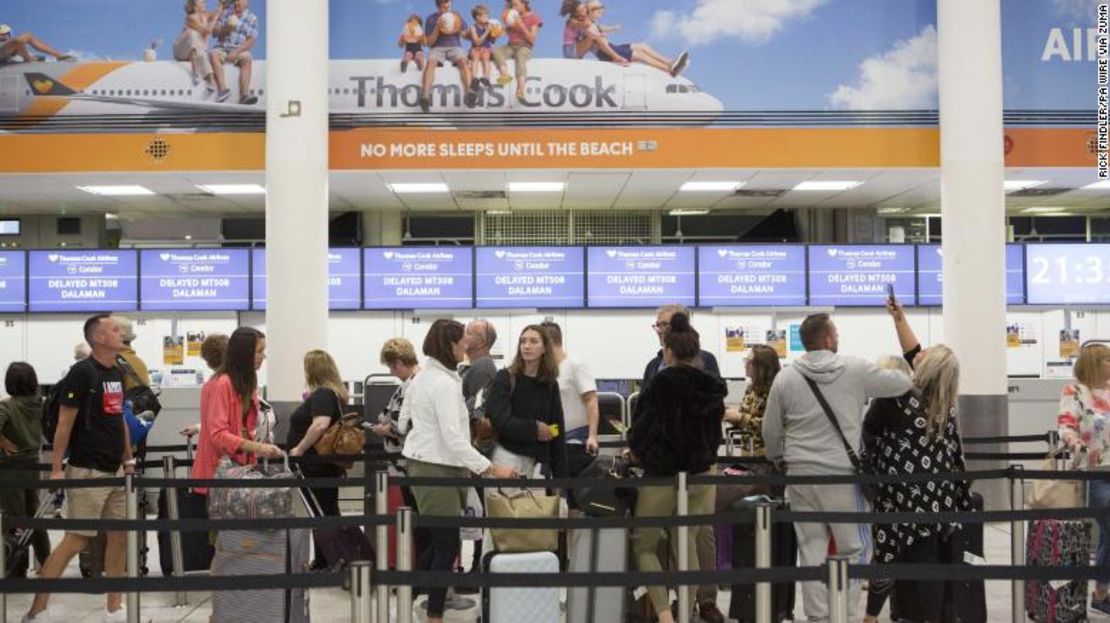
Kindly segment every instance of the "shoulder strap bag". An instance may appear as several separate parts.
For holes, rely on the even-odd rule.
[[[843,432],[835,413],[814,381],[808,377],[802,375],[811,389],[822,409],[843,443],[847,455],[856,473],[860,475],[868,475],[872,473],[860,458],[846,438]],[[878,492],[877,483],[861,483],[861,489],[868,502],[873,502]]]
[[[317,454],[321,456],[355,456],[363,452],[365,441],[365,432],[359,424],[361,414],[354,412],[343,414],[343,406],[338,395],[333,393],[341,416],[337,421],[331,424],[313,446]],[[347,470],[353,467],[353,461],[336,460],[331,462]]]

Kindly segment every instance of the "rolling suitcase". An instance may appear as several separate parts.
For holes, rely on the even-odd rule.
[[[1027,539],[1027,566],[1041,566],[1085,567],[1089,565],[1092,540],[1090,526],[1085,521],[1045,519],[1030,522]],[[1087,620],[1087,601],[1088,585],[1086,581],[1057,582],[1053,581],[1027,580],[1025,600],[1029,617],[1039,623],[1071,623]]]
[[[593,572],[623,572],[627,570],[629,532],[625,528],[576,529],[572,535],[570,547],[569,568],[570,573]],[[569,587],[567,601],[567,621],[587,623],[621,623],[624,619],[625,587]]]
[[[771,528],[771,567],[794,567],[797,560],[797,538],[792,525],[783,523],[772,523]],[[751,568],[755,566],[755,523],[742,523],[733,526],[733,547],[732,568]],[[729,616],[741,623],[755,622],[755,584],[738,584],[732,586]],[[793,620],[795,596],[795,582],[790,582],[772,583],[771,598],[772,621],[776,623]],[[734,504],[735,510],[754,509],[757,499],[744,499]],[[780,500],[773,500],[781,510],[787,504]]]
[[[498,588],[494,587],[483,591],[482,602],[482,623],[561,623],[561,613],[558,587]],[[560,573],[559,558],[552,552],[505,553],[491,552],[482,560],[486,573],[501,574]]]
[[[352,562],[364,560],[375,560],[375,551],[362,528],[356,525],[316,528],[312,530],[313,541],[327,563],[329,572],[336,572],[345,568]],[[299,489],[302,500],[310,516],[316,518],[324,516],[317,499],[311,489],[306,487]],[[303,479],[303,474],[297,468],[296,474]]]
[[[212,565],[212,576],[225,576],[303,573],[309,568],[309,531],[302,529],[286,530],[222,530],[217,535],[216,551]],[[217,623],[306,623],[310,622],[308,590],[300,588],[286,590],[270,589],[212,592],[212,622]]]
[[[944,595],[945,603],[942,610],[941,623],[987,623],[987,617],[985,584],[984,580],[966,580],[945,582]],[[942,562],[949,564],[971,564],[966,558],[965,553],[980,558],[984,557],[984,528],[982,523],[964,523],[961,528],[942,540]],[[971,495],[973,510],[983,511],[983,497],[974,491]],[[891,611],[895,613],[895,605],[892,597]]]
[[[14,529],[2,535],[6,566],[3,577],[7,578],[16,577],[26,577],[26,573],[29,566],[29,550],[34,530],[24,529]],[[61,493],[51,493],[43,497],[33,516],[36,519],[42,518],[46,513],[48,509],[52,510],[56,499]]]
[[[188,572],[207,570],[211,567],[214,549],[211,543],[208,531],[182,531],[181,536],[181,544],[183,571]],[[180,487],[177,491],[179,519],[207,519],[207,497]],[[170,531],[158,531],[157,536],[159,551],[159,561],[163,576],[168,577],[174,574]],[[158,519],[168,519],[169,515],[165,489],[158,496]]]

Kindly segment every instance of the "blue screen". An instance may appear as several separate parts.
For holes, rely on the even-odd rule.
[[[1110,304],[1110,244],[1026,244],[1026,260],[1027,298],[1029,304]]]
[[[26,254],[21,251],[2,251],[0,255],[0,312],[11,313],[21,313],[25,311],[26,289]]]
[[[244,249],[166,249],[142,250],[140,259],[141,309],[145,311],[195,311],[246,310],[249,306],[248,292],[249,282],[248,251]]]
[[[333,248],[328,250],[329,306],[330,310],[356,310],[360,308],[361,285],[360,248]],[[253,288],[252,293],[252,310],[265,310],[267,289],[266,274],[266,250],[257,248],[252,251],[253,258],[252,271]]]
[[[915,299],[915,268],[914,247],[907,245],[809,245],[809,304],[813,306],[884,306],[886,298],[886,283],[893,283],[896,297],[904,304],[911,304]]]
[[[805,247],[801,245],[707,245],[698,248],[699,307],[728,306],[804,306],[806,302],[806,266]]]
[[[940,245],[919,245],[917,255],[918,283],[918,305],[934,306],[942,304],[942,254]],[[1024,281],[1022,244],[1007,244],[1005,262],[1005,288],[1007,304],[1022,304],[1024,300]]]
[[[695,305],[695,248],[675,246],[643,247],[588,247],[588,303],[589,307],[614,308],[654,307],[665,304]]]
[[[473,304],[473,253],[471,247],[397,247],[364,249],[364,309],[470,309]]]
[[[137,252],[130,250],[97,250],[79,251],[52,250],[29,252],[29,307],[31,312],[78,312],[135,311],[138,306]]]
[[[481,247],[476,249],[477,308],[582,308],[584,303],[584,250],[580,247],[507,247],[501,248]]]

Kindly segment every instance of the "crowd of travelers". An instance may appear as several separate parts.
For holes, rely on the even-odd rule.
[[[900,305],[892,299],[887,305],[902,352],[874,363],[840,354],[837,326],[827,313],[812,314],[799,325],[804,354],[784,368],[774,348],[752,345],[744,358],[747,387],[738,404],[726,407],[727,390],[714,355],[704,350],[688,309],[674,304],[659,308],[652,326],[661,348],[646,366],[622,454],[647,477],[715,474],[725,436],[747,439],[745,450],[765,459],[771,471],[797,475],[852,475],[863,456],[874,472],[889,474],[958,472],[965,469],[957,413],[959,365],[950,347],[919,344]],[[386,408],[363,424],[394,456],[389,466],[392,474],[416,477],[574,477],[580,457],[598,454],[600,423],[597,384],[587,364],[566,352],[560,325],[549,321],[523,328],[507,365],[499,370],[493,354],[498,335],[492,322],[443,320],[433,322],[422,344],[423,361],[407,338],[392,338],[383,345],[379,360],[399,382]],[[127,318],[98,313],[83,326],[89,354],[74,363],[46,401],[58,404],[53,436],[44,433],[44,403],[34,369],[25,362],[11,362],[5,376],[6,399],[0,402],[0,480],[36,480],[42,442],[52,445],[50,480],[110,478],[134,471],[136,462],[125,414],[125,396],[132,385],[150,384],[148,369],[131,347],[135,329]],[[246,466],[264,458],[312,456],[322,435],[343,416],[349,397],[334,359],[322,349],[304,355],[304,402],[291,413],[284,449],[274,441],[275,418],[261,398],[257,374],[266,357],[266,335],[243,326],[228,336],[208,336],[200,350],[213,373],[201,389],[200,422],[182,431],[199,439],[191,477],[212,479],[222,461]],[[876,524],[795,523],[800,566],[822,565],[831,546],[858,564],[937,563],[955,524],[925,522]],[[968,482],[955,480],[923,486],[895,481],[874,486],[869,499],[857,484],[789,484],[784,497],[793,511],[879,511],[926,513],[972,509]],[[1065,388],[1057,423],[1063,443],[1085,451],[1092,469],[1102,469],[1107,441],[1103,417],[1110,409],[1110,348],[1094,344],[1081,350],[1075,370],[1077,382]],[[857,581],[850,586],[851,620],[860,620],[856,608],[866,602],[863,622],[873,623],[891,595],[904,621],[939,621],[944,600],[943,582],[906,582],[875,579],[863,603]],[[97,532],[69,529],[54,547],[41,529],[31,536],[33,576],[57,578]],[[416,533],[417,568],[430,571],[462,571],[460,529],[431,527]],[[404,500],[423,516],[460,517],[477,492],[471,487],[417,486],[403,489]],[[660,528],[644,527],[630,530],[630,559],[640,572],[673,568],[676,537]],[[122,487],[67,489],[67,518],[124,518]],[[677,514],[678,496],[675,486],[639,487],[634,516],[665,517]],[[430,622],[442,621],[446,610],[473,607],[463,589],[417,588]],[[687,553],[692,569],[717,569],[713,525],[692,528]],[[698,485],[688,487],[689,514],[713,514],[736,493],[726,486]],[[38,490],[4,490],[0,504],[8,516],[29,516],[39,507]],[[802,586],[804,612],[809,621],[828,621],[826,585],[809,581]],[[104,573],[110,577],[123,575],[125,532],[106,531]],[[697,586],[694,608],[702,621],[725,621],[717,602],[717,585]],[[651,586],[645,601],[661,623],[678,619],[667,586]],[[323,514],[340,515],[337,487],[312,488]],[[23,621],[50,622],[49,594],[37,594]],[[307,477],[343,477],[345,469],[333,463],[309,462],[302,467]],[[104,614],[106,622],[127,619],[120,594],[109,594]],[[1098,583],[1091,605],[1097,610],[1110,609],[1106,583]],[[1107,526],[1103,526],[1096,564],[1108,566]],[[1105,506],[1110,494],[1095,480],[1090,503]],[[484,543],[477,539],[470,571],[479,567]],[[328,568],[317,545],[313,569]]]

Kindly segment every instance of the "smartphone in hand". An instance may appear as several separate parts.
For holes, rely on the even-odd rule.
[[[896,303],[896,299],[894,287],[894,283],[886,283],[886,290],[887,298],[890,303]]]

